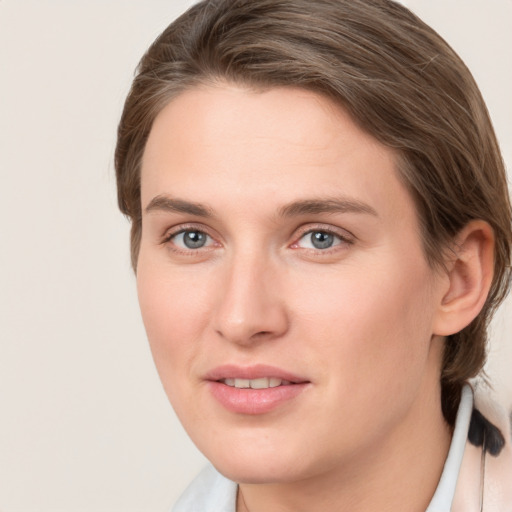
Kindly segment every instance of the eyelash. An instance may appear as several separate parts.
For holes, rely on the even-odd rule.
[[[299,231],[299,235],[294,237],[295,241],[288,246],[294,250],[300,249],[317,254],[330,254],[338,250],[343,250],[343,248],[339,248],[340,245],[345,247],[355,244],[355,237],[350,233],[344,230],[344,234],[328,226],[320,225],[308,226]],[[181,225],[170,231],[166,232],[161,242],[162,246],[171,244],[174,238],[183,233],[192,232],[203,234],[210,238],[214,243],[204,247],[184,249],[173,244],[172,250],[178,253],[188,255],[195,255],[201,252],[220,246],[219,242],[215,242],[215,237],[210,234],[204,227],[200,227],[193,225]],[[305,237],[314,233],[324,233],[332,236],[340,241],[332,246],[324,249],[312,248],[302,248],[297,244]]]
[[[309,226],[305,229],[295,238],[295,242],[292,243],[290,247],[293,249],[301,249],[313,252],[316,254],[322,254],[326,255],[342,249],[355,243],[355,237],[350,233],[344,230],[343,234],[338,230],[336,230],[331,227],[323,225],[317,225],[313,227]],[[312,248],[302,248],[298,245],[301,240],[308,235],[314,234],[312,233],[322,233],[330,235],[336,238],[339,242],[332,246],[324,249]],[[345,247],[338,247],[343,246]]]
[[[166,232],[161,242],[162,245],[173,245],[172,250],[177,253],[187,255],[191,255],[193,256],[199,253],[212,248],[219,245],[219,243],[215,242],[215,238],[204,229],[204,227],[200,227],[192,225],[180,225],[174,229]],[[195,249],[184,249],[179,247],[172,243],[173,239],[179,235],[188,232],[193,232],[203,234],[210,238],[210,239],[214,241],[213,247],[210,245],[206,247],[202,247]]]

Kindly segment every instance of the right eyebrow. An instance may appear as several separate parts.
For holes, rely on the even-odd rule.
[[[327,213],[350,213],[367,214],[373,216],[378,217],[377,211],[369,205],[356,199],[343,197],[339,198],[334,197],[332,198],[317,198],[300,200],[286,205],[279,210],[280,216],[289,216],[312,215]]]
[[[201,217],[209,218],[213,217],[212,209],[200,203],[191,202],[184,200],[170,197],[166,195],[158,195],[153,198],[146,207],[144,211],[147,213],[154,211],[160,211],[174,213],[183,213]]]

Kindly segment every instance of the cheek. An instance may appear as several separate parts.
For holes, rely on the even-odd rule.
[[[323,287],[324,293],[318,293],[318,285],[322,283],[317,280],[303,297],[309,297],[304,309],[310,312],[304,317],[310,337],[309,345],[314,348],[311,356],[321,370],[320,378],[326,389],[325,400],[321,402],[319,414],[324,410],[329,418],[336,417],[335,423],[344,425],[346,437],[352,439],[355,446],[360,440],[360,433],[367,435],[379,435],[404,416],[411,406],[424,379],[428,378],[430,337],[428,274],[416,266],[411,266],[409,272],[406,266],[401,266],[401,272],[374,266],[370,272],[359,272],[355,269],[335,279],[326,280]],[[376,425],[382,425],[378,433],[367,429]]]
[[[402,365],[412,373],[425,363],[431,335],[431,304],[428,281],[429,271],[423,267],[405,261],[393,266],[384,264],[365,267],[362,271],[355,267],[344,269],[337,274],[320,279],[316,276],[304,283],[304,289],[299,293],[304,300],[298,308],[301,320],[317,343],[321,340],[325,351],[326,365],[338,364],[345,375],[349,374],[361,381],[374,382],[377,377],[393,380],[397,366]]]
[[[139,262],[137,277],[137,287],[139,302],[143,320],[154,361],[166,390],[172,383],[170,377],[186,373],[190,366],[187,362],[192,360],[199,349],[200,336],[208,317],[205,304],[205,288],[185,274],[173,272],[168,268],[164,270],[161,266],[145,260],[142,253]]]

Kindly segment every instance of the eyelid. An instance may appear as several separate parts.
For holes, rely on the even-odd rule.
[[[193,252],[197,252],[201,250],[201,249],[205,250],[210,248],[214,245],[221,246],[217,236],[215,236],[209,228],[201,224],[189,223],[185,224],[180,224],[172,227],[165,230],[164,234],[162,235],[160,243],[164,245],[171,243],[173,238],[182,233],[188,231],[194,231],[203,233],[213,240],[215,244],[211,244],[204,248],[192,249],[187,251]],[[185,251],[185,249],[178,248],[175,250],[180,250]]]
[[[353,243],[356,241],[356,237],[349,231],[343,228],[335,227],[331,225],[327,224],[317,223],[319,224],[307,224],[300,227],[295,233],[293,237],[294,239],[292,246],[296,244],[301,238],[310,233],[315,232],[324,232],[338,237],[344,242],[349,243]]]
[[[340,239],[341,243],[327,249],[312,249],[304,248],[304,250],[311,250],[315,252],[320,252],[327,253],[336,249],[340,245],[351,245],[358,239],[351,232],[345,229],[328,224],[318,223],[311,223],[303,225],[296,229],[293,238],[293,242],[288,246],[294,249],[302,249],[298,246],[298,242],[306,235],[315,232],[324,232],[333,235]],[[179,224],[170,228],[166,229],[161,238],[160,245],[166,245],[172,243],[172,239],[181,233],[188,231],[195,231],[203,233],[212,239],[213,243],[207,246],[196,249],[183,249],[177,246],[173,247],[173,251],[187,253],[196,253],[220,247],[222,244],[219,240],[219,236],[213,233],[209,227],[199,223],[187,223],[183,224]]]
[[[345,229],[340,228],[327,224],[308,224],[304,226],[301,226],[294,236],[294,241],[289,247],[294,250],[299,250],[304,254],[314,255],[316,257],[326,257],[334,255],[344,251],[356,242],[356,237],[351,233]],[[328,234],[334,236],[337,240],[332,246],[324,248],[310,247],[305,247],[300,244],[303,238],[317,232]]]

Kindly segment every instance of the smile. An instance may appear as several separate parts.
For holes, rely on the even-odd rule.
[[[240,415],[259,415],[269,413],[287,405],[292,406],[303,392],[312,386],[311,382],[305,378],[277,367],[265,365],[253,365],[249,367],[234,365],[223,365],[210,371],[205,377],[212,398],[227,411]]]

